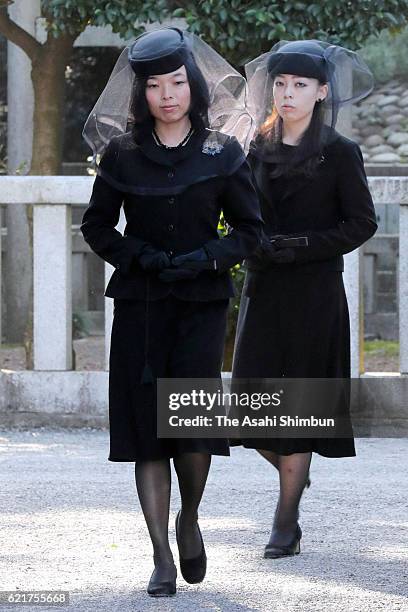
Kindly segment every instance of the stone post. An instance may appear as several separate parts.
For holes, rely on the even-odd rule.
[[[7,339],[12,342],[21,342],[25,333],[30,303],[30,295],[32,279],[30,244],[25,203],[20,203],[7,208],[7,256],[5,260],[6,275]],[[8,173],[13,174],[17,171],[25,175],[30,170],[33,132],[33,91],[31,77],[31,62],[25,53],[14,44],[8,43],[7,49],[8,57],[8,81],[7,86],[8,108]],[[36,18],[41,14],[40,0],[16,0],[9,8],[9,14],[13,20],[31,34],[35,35]]]
[[[400,228],[399,257],[399,328],[400,350],[400,373],[404,375],[408,375],[408,198],[400,203]]]
[[[350,324],[351,372],[351,378],[358,378],[363,369],[363,325],[362,320],[363,310],[361,290],[361,259],[360,248],[344,256],[345,264],[344,277],[344,281],[349,310]]]
[[[71,206],[39,204],[34,206],[33,248],[34,278],[34,370],[72,370],[72,321],[71,244]]]

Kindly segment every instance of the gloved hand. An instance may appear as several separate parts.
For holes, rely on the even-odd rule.
[[[172,268],[167,268],[161,272],[158,276],[159,279],[165,282],[170,282],[182,280],[190,280],[195,278],[199,275],[199,270],[191,270],[179,268],[180,269]]]
[[[293,248],[278,246],[281,240],[290,237],[287,235],[276,234],[269,236],[264,236],[262,239],[261,244],[251,256],[245,260],[245,264],[248,269],[257,271],[265,269],[272,264],[285,263],[291,263],[295,261],[295,252]]]
[[[253,253],[249,257],[245,259],[245,266],[250,270],[261,270],[265,269],[268,265],[270,256],[278,250],[271,241],[270,243],[269,237],[264,236],[261,241],[261,243]]]
[[[292,248],[281,248],[273,252],[269,253],[268,258],[268,263],[276,264],[291,263],[295,262],[295,250]]]
[[[205,248],[203,247],[196,250],[185,254],[174,257],[171,262],[173,266],[179,269],[196,270],[196,271],[207,270],[216,270],[216,263],[215,259],[210,259],[209,255]]]
[[[170,267],[171,263],[170,259],[166,252],[155,248],[151,245],[147,244],[143,249],[141,253],[138,258],[138,262],[144,271],[160,271],[166,268]]]

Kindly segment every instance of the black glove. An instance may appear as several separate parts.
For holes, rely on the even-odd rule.
[[[161,272],[158,276],[159,279],[165,282],[170,282],[182,280],[190,280],[195,278],[199,275],[199,270],[192,270],[180,268],[179,269],[173,268],[167,268]]]
[[[291,237],[283,234],[273,234],[275,235],[265,236],[262,239],[261,244],[251,256],[245,260],[246,267],[250,270],[263,270],[271,265],[281,263],[291,263],[295,261],[295,252],[293,248],[283,247],[281,240]]]
[[[293,263],[295,260],[295,250],[292,248],[282,248],[268,254],[268,263],[276,264],[289,263]]]
[[[160,271],[166,268],[170,267],[171,263],[170,259],[166,252],[159,250],[155,248],[151,245],[147,244],[143,249],[141,253],[138,258],[138,262],[144,271]]]
[[[210,259],[208,253],[204,247],[194,251],[181,255],[174,257],[171,262],[173,266],[179,269],[196,270],[196,271],[207,270],[216,270],[216,263],[215,259]]]
[[[247,269],[252,270],[261,270],[265,269],[268,265],[270,256],[277,251],[277,247],[275,247],[273,243],[270,242],[268,237],[262,237],[261,243],[253,253],[244,262]]]

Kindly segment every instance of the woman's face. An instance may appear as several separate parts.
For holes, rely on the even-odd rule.
[[[146,88],[146,98],[151,115],[157,120],[167,123],[172,123],[181,120],[189,111],[191,99],[191,95],[185,66],[183,65],[174,72],[158,75],[152,75],[147,79]]]
[[[317,79],[288,74],[281,74],[274,77],[273,92],[273,96],[275,108],[284,122],[293,122],[300,121],[311,118],[315,104],[318,99],[322,100],[327,96],[328,90],[327,85],[321,85]]]

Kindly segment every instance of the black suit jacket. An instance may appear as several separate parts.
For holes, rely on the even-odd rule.
[[[159,299],[171,293],[182,299],[204,301],[229,298],[235,294],[228,269],[252,253],[259,244],[262,224],[257,194],[251,179],[251,171],[237,139],[209,130],[198,131],[180,151],[170,154],[156,144],[150,134],[146,134],[141,143],[136,147],[130,133],[112,139],[101,161],[89,205],[84,214],[81,229],[86,241],[97,254],[116,267],[105,292],[108,297],[132,299]],[[167,283],[159,280],[157,273],[145,273],[137,263],[137,258],[146,243],[174,255],[186,253],[204,246],[217,263],[217,271],[203,271],[195,279]],[[232,230],[227,236],[220,238],[217,230],[221,211]],[[123,203],[127,223],[123,236],[115,229]]]
[[[361,150],[355,142],[335,132],[333,136],[325,147],[315,176],[311,179],[301,174],[289,179],[280,177],[275,179],[268,178],[273,166],[252,155],[249,158],[260,197],[262,215],[265,222],[265,235],[282,234],[295,237],[304,236],[308,237],[309,246],[295,248],[295,262],[291,263],[272,264],[266,271],[248,271],[244,291],[246,295],[251,296],[266,291],[270,291],[276,271],[296,271],[297,273],[316,274],[322,271],[344,271],[343,255],[359,247],[373,235],[377,228],[376,217],[372,198],[368,187]]]

